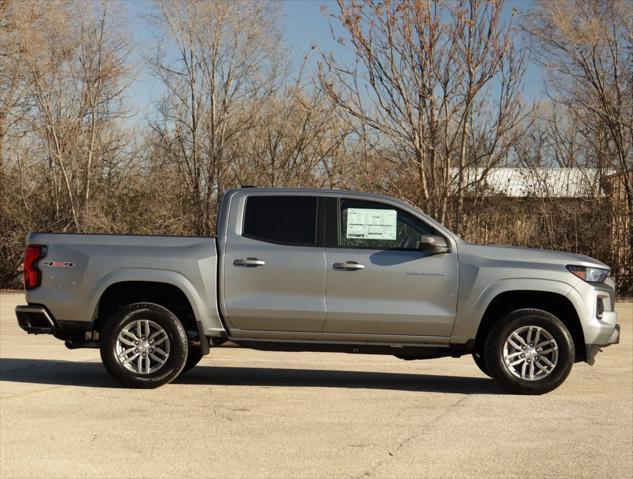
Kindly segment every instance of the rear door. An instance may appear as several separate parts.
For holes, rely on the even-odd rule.
[[[328,244],[325,252],[328,269],[326,295],[327,317],[324,332],[387,335],[408,335],[450,337],[456,313],[457,299],[457,252],[432,254],[418,250],[421,234],[441,234],[422,219],[387,203],[341,198],[334,206],[328,204]],[[337,222],[335,229],[331,221]]]
[[[231,328],[242,330],[314,332],[322,330],[325,319],[325,288],[326,274],[325,255],[320,239],[322,226],[319,222],[319,200],[316,196],[255,194],[241,198],[242,204],[230,206],[237,208],[236,228],[228,233],[224,262],[223,296],[226,319]]]

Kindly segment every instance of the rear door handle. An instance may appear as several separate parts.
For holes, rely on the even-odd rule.
[[[358,263],[354,261],[347,261],[345,262],[338,262],[333,264],[333,268],[339,270],[361,270],[365,268],[365,265],[363,264]]]
[[[248,257],[250,258],[242,259],[236,259],[232,262],[235,266],[256,267],[265,265],[265,261],[254,258]]]

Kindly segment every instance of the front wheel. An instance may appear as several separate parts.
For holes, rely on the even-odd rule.
[[[186,332],[181,322],[171,311],[159,305],[151,303],[136,303],[124,307],[117,315],[107,322],[102,332],[100,350],[103,363],[109,373],[117,380],[128,387],[143,388],[155,388],[171,381],[180,374],[187,361],[188,345]]]
[[[482,373],[489,377],[491,376],[487,366],[485,363],[484,356],[482,352],[478,350],[477,350],[471,354],[475,363],[478,367]]]
[[[568,377],[574,362],[575,352],[573,339],[568,329],[557,317],[545,311],[534,309],[520,309],[514,311],[494,325],[487,338],[484,349],[485,363],[491,375],[506,388],[514,393],[538,395],[546,393],[558,387]]]

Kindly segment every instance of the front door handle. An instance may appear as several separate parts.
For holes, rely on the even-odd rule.
[[[265,261],[254,258],[248,257],[250,258],[242,259],[236,259],[232,262],[235,266],[256,267],[265,265]]]
[[[365,265],[363,264],[358,263],[354,261],[347,261],[345,262],[338,262],[333,264],[333,268],[339,270],[361,270],[365,268]]]

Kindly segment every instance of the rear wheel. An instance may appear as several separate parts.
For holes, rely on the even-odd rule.
[[[492,376],[507,389],[518,394],[544,394],[558,387],[568,377],[574,362],[575,352],[573,339],[568,329],[557,317],[545,311],[534,309],[522,309],[514,311],[494,325],[487,338],[484,350],[485,363]]]
[[[195,367],[199,363],[202,358],[202,354],[200,348],[190,348],[188,353],[187,360],[183,369],[180,374],[181,375],[185,373]]]
[[[159,305],[151,303],[135,303],[124,308],[106,324],[102,332],[100,350],[103,363],[107,370],[116,380],[129,387],[142,388],[154,388],[170,382],[182,371],[187,361],[188,345],[186,332],[181,322],[171,311]]]

